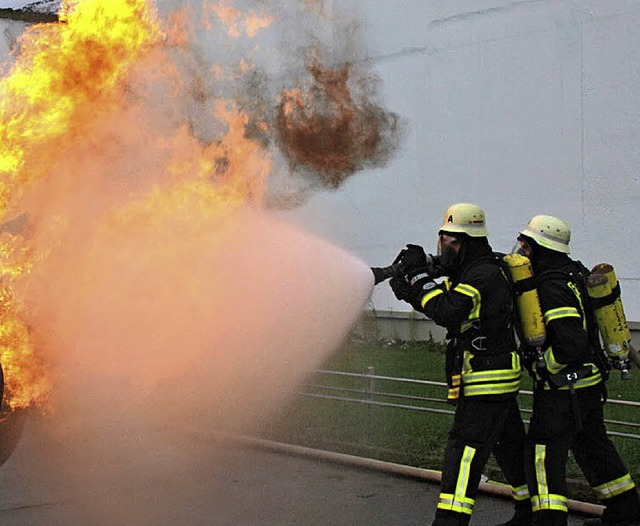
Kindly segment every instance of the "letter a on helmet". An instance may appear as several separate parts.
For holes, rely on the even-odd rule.
[[[536,241],[539,245],[555,251],[568,254],[570,252],[569,245],[571,234],[570,226],[565,222],[553,216],[545,215],[537,215],[530,220],[527,226],[520,234],[531,238]]]
[[[488,234],[485,221],[485,215],[483,209],[474,204],[468,203],[459,203],[451,206],[445,212],[442,226],[440,228],[440,232],[457,233],[464,233],[472,237],[487,237]]]

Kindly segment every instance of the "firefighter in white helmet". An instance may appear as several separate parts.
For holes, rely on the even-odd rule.
[[[525,462],[535,525],[562,526],[567,524],[567,490],[565,469],[568,453],[570,449],[586,478],[606,507],[602,519],[590,519],[584,524],[601,524],[613,526],[640,526],[640,506],[635,485],[618,453],[606,434],[602,405],[606,395],[603,375],[607,374],[607,366],[602,354],[595,320],[588,303],[586,279],[589,272],[580,262],[569,258],[571,231],[568,224],[555,216],[535,215],[520,233],[516,250],[530,258],[543,313],[547,337],[542,349],[544,360],[531,364],[535,377],[533,414],[529,428],[529,442]]]
[[[513,324],[514,304],[508,280],[488,241],[484,212],[478,205],[460,202],[449,207],[445,213],[438,240],[439,276],[447,276],[442,283],[437,284],[429,273],[420,272],[392,278],[390,284],[397,298],[405,301],[440,325],[447,328],[446,376],[449,387],[448,399],[456,405],[455,417],[446,448],[440,494],[433,526],[452,526],[467,525],[471,517],[482,471],[492,450],[512,488],[515,501],[515,515],[506,523],[510,526],[527,526],[531,524],[531,509],[523,462],[525,431],[516,398],[520,385],[521,371]]]

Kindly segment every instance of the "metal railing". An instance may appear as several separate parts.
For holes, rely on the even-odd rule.
[[[416,405],[417,403],[428,404],[447,404],[446,398],[425,397],[379,390],[378,382],[423,386],[441,387],[446,390],[446,383],[433,381],[391,377],[376,375],[374,370],[371,366],[366,372],[360,374],[339,371],[323,370],[315,371],[316,375],[351,378],[362,381],[362,387],[356,388],[309,383],[305,385],[306,390],[297,394],[307,397],[318,398],[376,406],[441,414],[453,415],[454,411],[450,409],[442,409],[425,405]],[[605,423],[626,428],[640,428],[640,422],[635,422],[605,419]],[[640,440],[640,434],[615,431],[608,430],[608,435],[630,439]],[[607,404],[631,407],[640,407],[640,402],[610,399]],[[534,392],[521,389],[520,394],[526,397],[531,397]],[[532,410],[525,408],[521,408],[521,413],[530,414]]]

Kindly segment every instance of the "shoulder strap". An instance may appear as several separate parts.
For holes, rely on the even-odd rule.
[[[517,305],[518,296],[522,294],[525,286],[533,285],[532,281],[526,284],[522,283],[516,283],[513,279],[508,263],[504,259],[505,253],[497,252],[493,252],[491,258],[495,264],[499,267],[504,279],[508,285],[510,291],[511,301],[510,309],[511,313],[510,317],[512,326],[520,342],[524,341],[523,331],[522,329],[521,322],[516,305]]]
[[[512,280],[511,272],[507,263],[504,259],[504,257],[506,254],[498,252],[493,252],[491,256],[488,256],[484,259],[488,259],[495,263],[500,269],[506,282],[508,284],[513,296],[518,293],[516,283]]]

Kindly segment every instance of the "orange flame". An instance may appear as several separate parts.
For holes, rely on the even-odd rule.
[[[6,406],[12,409],[29,406],[35,401],[44,401],[50,388],[50,382],[40,361],[35,355],[34,348],[29,330],[24,320],[21,303],[17,299],[11,286],[13,281],[28,272],[30,267],[29,256],[19,237],[3,232],[0,236],[0,362],[3,366]]]
[[[100,112],[109,112],[118,101],[110,95],[123,78],[128,68],[141,54],[159,41],[161,34],[158,24],[142,0],[116,0],[109,2],[108,10],[100,0],[85,0],[80,3],[65,1],[61,9],[61,24],[45,24],[33,26],[22,35],[22,52],[7,75],[0,80],[0,221],[13,211],[26,191],[40,180],[52,175],[50,171],[66,145],[76,137],[85,134]],[[27,325],[25,308],[13,292],[14,287],[29,276],[29,270],[37,256],[30,251],[23,232],[3,233],[0,242],[0,274],[3,278],[0,320],[0,361],[5,369],[6,405],[13,409],[41,402],[50,388],[51,382],[40,356],[36,355],[32,335]]]
[[[107,145],[97,145],[92,138],[103,124],[138,117],[151,102],[137,99],[131,94],[132,85],[143,81],[146,73],[163,76],[163,82],[175,89],[181,85],[168,48],[186,44],[186,38],[179,27],[164,28],[146,0],[64,0],[60,15],[61,23],[32,26],[21,37],[22,52],[6,75],[0,79],[0,223],[19,213],[36,191],[44,201],[50,188],[62,193],[80,188],[99,194],[111,169],[105,162]],[[145,189],[131,194],[124,203],[104,206],[103,224],[136,229],[137,225],[162,228],[163,218],[183,212],[192,219],[195,210],[202,214],[221,213],[241,203],[261,204],[270,163],[267,154],[243,135],[248,117],[229,101],[217,101],[213,116],[227,127],[226,136],[205,146],[195,138],[188,126],[178,127],[170,138],[158,139],[151,123],[139,118],[136,136],[157,141],[145,147],[163,153],[169,158]],[[38,346],[54,345],[51,337],[35,338],[28,323],[30,315],[19,294],[32,282],[33,269],[55,253],[74,221],[54,206],[35,227],[36,231],[4,232],[0,235],[0,360],[5,371],[7,403],[11,409],[36,405],[42,407],[53,384],[51,364],[46,364],[46,350]],[[230,30],[242,26],[249,36],[269,23],[268,19],[252,14],[243,19],[237,12],[225,11]],[[87,170],[73,166],[75,152],[97,149],[96,162],[105,165]],[[133,173],[144,173],[149,167],[140,159],[140,165],[127,167]],[[184,29],[184,18],[172,16],[169,21]]]
[[[0,82],[0,217],[4,216],[9,207],[31,182],[47,175],[50,167],[60,150],[49,146],[68,138],[69,133],[86,133],[88,125],[96,119],[96,111],[108,112],[116,101],[111,94],[132,64],[151,46],[158,43],[161,33],[157,22],[146,7],[144,0],[112,0],[107,6],[101,0],[84,0],[76,5],[68,0],[63,5],[60,24],[46,24],[34,26],[22,36],[22,53],[11,71]]]

